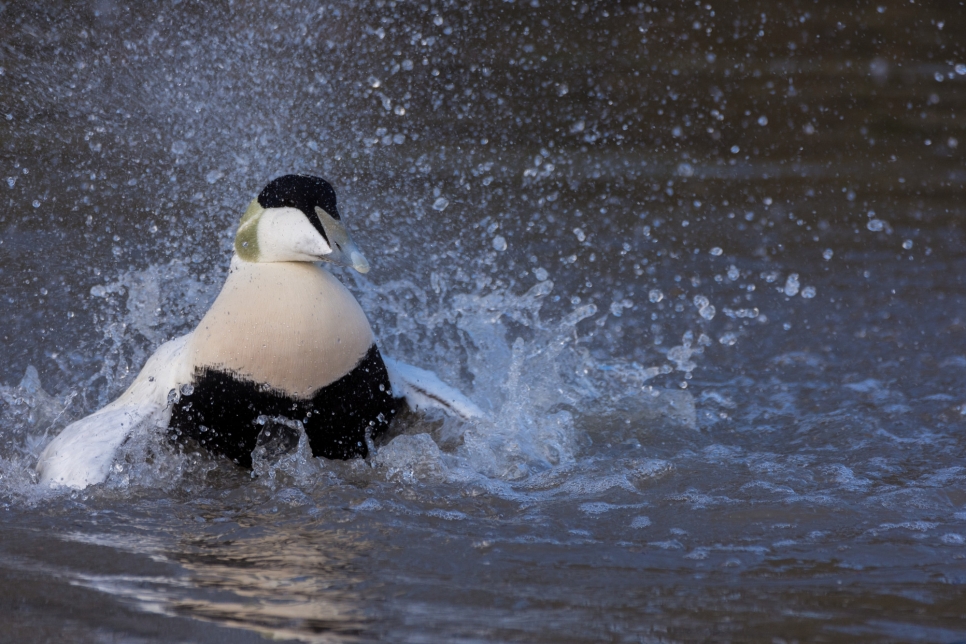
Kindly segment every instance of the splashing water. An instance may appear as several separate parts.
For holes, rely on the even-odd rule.
[[[400,470],[415,472],[407,480],[421,479],[424,470],[455,481],[481,477],[514,482],[554,467],[573,466],[587,435],[578,428],[574,414],[603,413],[632,401],[652,418],[678,414],[665,405],[693,408],[693,402],[658,394],[647,385],[652,378],[673,371],[669,365],[647,367],[595,360],[580,339],[579,324],[597,315],[597,306],[585,303],[557,320],[543,320],[540,311],[554,288],[553,280],[538,281],[521,295],[494,288],[475,293],[458,292],[436,275],[428,290],[407,279],[379,284],[356,278],[353,285],[375,325],[384,353],[438,371],[441,376],[461,386],[488,414],[475,423],[435,417],[402,421],[402,434],[377,450],[370,463],[392,480]],[[155,346],[192,328],[218,292],[212,278],[199,279],[180,261],[121,274],[116,280],[92,287],[91,294],[102,303],[99,314],[105,357],[100,371],[61,401],[42,391],[37,373],[32,367],[18,388],[2,388],[11,422],[19,428],[7,440],[13,462],[0,464],[5,476],[18,475],[24,486],[35,480],[31,467],[43,446],[66,424],[80,415],[80,408],[64,416],[76,396],[102,406],[130,382]],[[108,479],[107,488],[172,486],[183,475],[202,477],[216,464],[206,464],[202,455],[177,453],[157,432],[126,443]],[[279,471],[287,471],[289,479],[306,483],[326,468],[305,449],[303,432],[300,447],[276,463],[260,454],[253,475],[273,480]],[[689,331],[679,345],[666,351],[673,368],[690,374],[697,366],[691,359],[708,343],[703,334],[695,348]],[[408,465],[417,452],[434,464],[431,468]],[[453,354],[466,356],[464,361],[452,361]],[[703,312],[711,305],[696,300]]]
[[[822,0],[806,11],[796,3],[672,4],[295,2],[30,5],[15,0],[0,9],[1,62],[0,300],[6,308],[0,401],[0,591],[9,637],[181,641],[507,641],[556,642],[729,640],[956,641],[966,639],[961,617],[966,514],[963,451],[966,368],[963,345],[962,127],[963,15],[941,3],[882,3],[846,10]],[[468,423],[433,414],[401,414],[367,460],[327,461],[310,457],[301,430],[267,419],[251,473],[149,435],[125,444],[107,483],[81,492],[47,493],[35,484],[35,456],[61,427],[112,400],[160,343],[192,330],[222,284],[240,206],[269,179],[287,171],[320,174],[336,184],[349,228],[374,262],[370,278],[339,272],[371,318],[385,354],[435,371],[486,410],[485,419]],[[873,39],[903,64],[867,50]]]

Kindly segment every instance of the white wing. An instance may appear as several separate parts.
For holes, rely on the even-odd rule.
[[[180,386],[181,364],[189,334],[161,345],[146,363],[133,383],[117,400],[91,415],[69,425],[49,444],[41,455],[36,468],[40,476],[41,483],[53,487],[63,486],[78,489],[102,482],[106,479],[119,447],[135,433],[166,426],[170,418],[171,411],[167,398],[170,390]]]
[[[483,416],[482,410],[458,390],[441,381],[435,373],[382,356],[386,366],[394,396],[404,397],[409,405],[415,409],[428,407],[437,408],[465,419],[479,418]]]

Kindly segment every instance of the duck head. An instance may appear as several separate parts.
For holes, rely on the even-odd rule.
[[[234,244],[237,255],[243,260],[251,262],[308,262],[325,261],[352,268],[361,273],[368,273],[369,264],[347,233],[338,210],[335,192],[329,183],[320,178],[308,175],[285,175],[275,179],[267,185],[247,209],[240,222]]]

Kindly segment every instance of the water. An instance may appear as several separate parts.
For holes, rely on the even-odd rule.
[[[845,8],[826,3],[562,4],[244,3],[202,8],[175,2],[132,8],[101,0],[88,5],[41,9],[14,2],[0,8],[0,294],[4,321],[0,384],[0,604],[9,641],[389,641],[664,642],[725,641],[950,642],[966,639],[962,608],[966,578],[966,370],[963,208],[966,90],[965,9],[957,3],[884,3]],[[407,413],[369,461],[327,462],[309,458],[304,447],[279,460],[257,457],[254,474],[147,439],[128,445],[105,486],[54,495],[35,485],[35,456],[61,427],[112,400],[160,343],[192,329],[225,279],[235,225],[249,199],[272,177],[292,170],[319,173],[336,185],[347,224],[374,267],[368,276],[338,272],[369,314],[386,354],[432,370],[467,393],[488,415],[478,423]]]

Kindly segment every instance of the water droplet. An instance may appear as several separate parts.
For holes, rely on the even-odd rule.
[[[740,151],[740,147],[737,145],[735,145],[730,148],[731,153],[734,154],[738,154]]]
[[[32,202],[32,206],[35,208],[39,208],[41,205],[41,201],[39,200],[35,200]]]
[[[714,247],[709,251],[712,256],[718,256],[722,255],[723,251],[720,247]]]
[[[194,390],[193,385],[189,383],[184,383],[180,388],[180,393],[184,396],[189,396],[193,394]]]
[[[825,249],[822,254],[823,258],[827,261],[831,259],[834,255],[834,251],[831,249]]]
[[[41,295],[46,295],[48,294],[48,290],[45,288],[40,288],[39,292],[40,292]]]
[[[436,26],[441,26],[443,23],[443,19],[440,15],[436,15],[433,21]]]
[[[909,250],[913,248],[913,244],[914,245],[912,240],[904,240],[902,244],[903,249]]]
[[[13,188],[15,186],[17,179],[17,177],[7,177],[6,180],[7,183],[9,188]]]
[[[698,295],[693,298],[693,303],[699,310],[701,317],[707,320],[712,320],[714,317],[716,312],[715,307],[711,305],[709,299],[702,295]]]
[[[763,115],[758,118],[757,122],[760,126],[764,126],[768,124],[768,118]]]
[[[543,268],[539,268],[534,269],[533,273],[537,280],[542,281],[547,280],[549,276],[548,271]]]
[[[507,242],[503,236],[499,235],[493,238],[492,244],[493,248],[498,251],[505,251],[507,248]]]
[[[585,233],[582,229],[578,227],[573,229],[573,232],[579,241],[581,242],[585,241],[586,237]]]
[[[663,293],[657,289],[653,289],[649,291],[648,297],[650,302],[655,303],[662,301],[664,297]]]
[[[433,204],[433,209],[437,211],[444,211],[449,204],[449,202],[447,199],[443,197],[439,197]]]
[[[406,59],[402,61],[401,65],[403,70],[407,71],[411,71],[412,70],[414,65],[412,60]]]
[[[795,296],[798,293],[800,286],[798,273],[791,273],[788,277],[784,286],[783,291],[786,296],[791,297]]]
[[[816,288],[811,286],[807,286],[802,289],[801,293],[801,297],[806,299],[810,299],[815,297],[816,293]]]
[[[406,110],[403,106],[399,105],[397,105],[393,110],[395,114],[400,116],[405,115],[406,111]],[[395,135],[398,136],[403,136],[404,139],[404,135]]]
[[[733,333],[729,332],[722,335],[719,339],[719,343],[726,346],[733,346],[737,341],[737,336]]]
[[[866,226],[868,230],[875,232],[883,231],[884,225],[884,221],[877,219],[872,219],[868,221]]]

